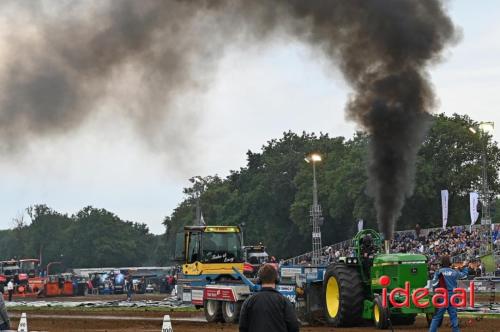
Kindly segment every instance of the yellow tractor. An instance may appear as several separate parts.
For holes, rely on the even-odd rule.
[[[176,259],[181,265],[181,271],[178,275],[178,294],[184,302],[191,303],[197,307],[204,307],[206,319],[210,322],[220,321],[231,322],[237,321],[241,304],[246,297],[250,294],[251,290],[242,277],[242,273],[247,270],[252,271],[252,266],[244,262],[240,228],[236,226],[184,226],[184,232],[177,234],[176,245]]]

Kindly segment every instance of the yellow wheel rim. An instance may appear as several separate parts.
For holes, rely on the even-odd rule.
[[[380,320],[380,312],[379,308],[377,304],[375,304],[374,307],[374,318],[375,322],[379,322]]]
[[[337,316],[339,308],[340,302],[340,295],[338,283],[335,277],[330,277],[327,283],[326,292],[326,300],[327,310],[330,317],[333,318]]]

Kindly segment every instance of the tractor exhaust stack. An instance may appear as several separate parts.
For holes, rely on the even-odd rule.
[[[391,253],[390,252],[390,240],[384,240],[385,252],[387,254]]]

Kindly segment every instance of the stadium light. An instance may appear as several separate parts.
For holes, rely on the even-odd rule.
[[[305,158],[305,161],[308,163],[313,162],[313,163],[322,161],[322,159],[321,155],[317,154],[318,153],[313,153]]]
[[[489,134],[493,133],[494,129],[494,122],[480,122],[479,127],[484,133],[488,133]]]
[[[472,126],[468,128],[471,133],[476,134],[478,133],[478,131],[482,133],[492,134],[494,130],[494,122],[488,121],[484,122],[480,122],[477,126]]]

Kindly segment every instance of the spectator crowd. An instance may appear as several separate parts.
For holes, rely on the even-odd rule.
[[[417,224],[414,230],[396,232],[390,246],[391,253],[418,253],[426,255],[429,260],[429,269],[431,273],[437,269],[439,257],[446,254],[454,258],[456,262],[460,263],[467,259],[471,263],[469,269],[472,276],[480,276],[485,274],[484,264],[479,259],[486,247],[492,243],[498,256],[500,253],[500,225],[494,225],[491,231],[491,243],[488,234],[483,227],[478,227],[470,229],[469,226],[452,226],[445,229],[438,228],[432,229],[423,229]],[[322,261],[333,262],[340,257],[350,256],[354,255],[354,249],[350,240],[345,242],[333,245],[329,247],[323,252]],[[300,256],[299,264],[310,264],[310,253],[305,255]],[[488,271],[500,276],[500,263],[495,271]]]
[[[464,255],[465,258],[472,258],[480,255],[481,244],[487,243],[487,235],[484,231],[482,234],[476,229],[470,230],[465,226],[455,226],[450,228],[431,230],[425,235],[421,233],[417,237],[416,232],[396,233],[394,239],[391,244],[391,252],[418,253],[425,254],[429,259],[430,263],[435,263],[444,253],[453,256]]]

